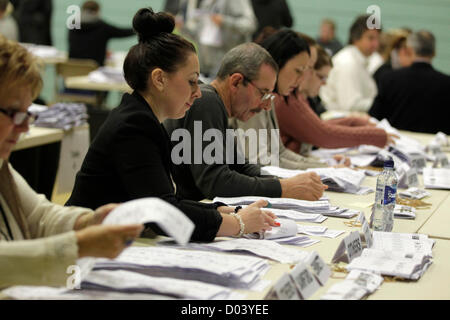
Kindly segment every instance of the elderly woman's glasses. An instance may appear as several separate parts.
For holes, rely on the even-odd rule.
[[[7,116],[13,121],[14,125],[18,126],[24,124],[26,121],[28,124],[32,124],[37,118],[37,116],[33,114],[28,111],[27,112],[23,112],[12,110],[11,110],[0,108],[0,112],[6,115]]]

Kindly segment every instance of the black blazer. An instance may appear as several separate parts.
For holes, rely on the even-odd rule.
[[[417,62],[409,67],[390,72],[381,77],[379,85],[379,92],[369,112],[370,115],[380,120],[386,118],[393,127],[403,130],[428,133],[436,133],[440,131],[450,135],[450,76],[444,74],[435,70],[430,64],[423,62]]]
[[[100,206],[110,203],[119,203],[135,199],[147,197],[158,197],[177,207],[183,212],[196,224],[191,240],[204,241],[212,241],[215,237],[222,221],[220,213],[216,210],[217,205],[207,204],[181,199],[175,195],[175,191],[171,179],[172,172],[171,147],[169,137],[144,98],[135,92],[131,95],[124,94],[120,105],[112,111],[92,143],[81,168],[77,175],[73,192],[66,205],[74,205],[95,209]],[[175,182],[177,177],[173,176]]]

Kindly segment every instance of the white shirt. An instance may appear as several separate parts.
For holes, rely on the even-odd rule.
[[[321,88],[320,96],[326,107],[330,110],[353,111],[358,111],[367,112],[371,106],[377,94],[377,89],[376,84],[372,76],[368,70],[369,64],[369,59],[362,54],[356,46],[348,45],[337,53],[333,58],[333,64],[334,66],[330,72],[328,79],[327,84]]]

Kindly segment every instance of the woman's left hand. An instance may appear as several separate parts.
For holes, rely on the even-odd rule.
[[[80,230],[90,226],[97,225],[101,224],[108,214],[118,206],[120,205],[118,204],[108,204],[98,208],[94,213],[83,215],[79,217],[75,224],[74,230]]]

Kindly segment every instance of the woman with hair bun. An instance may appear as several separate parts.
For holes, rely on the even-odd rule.
[[[124,94],[120,105],[112,111],[90,147],[80,171],[77,175],[74,190],[68,203],[72,205],[82,205],[90,208],[110,202],[121,202],[144,197],[158,197],[176,206],[188,216],[196,225],[191,240],[204,241],[211,241],[217,236],[227,236],[240,235],[269,229],[275,225],[273,214],[263,212],[259,209],[268,204],[263,200],[239,211],[237,215],[229,215],[235,210],[219,203],[207,204],[181,199],[176,195],[174,184],[181,178],[173,169],[171,154],[172,147],[169,137],[162,124],[164,120],[181,118],[201,94],[198,84],[200,71],[198,58],[194,46],[183,38],[172,33],[175,26],[174,18],[165,12],[156,13],[150,8],[139,9],[133,20],[133,27],[138,35],[139,43],[131,48],[124,62],[124,72],[126,81],[135,91],[131,94]],[[155,225],[154,230],[160,232]]]

